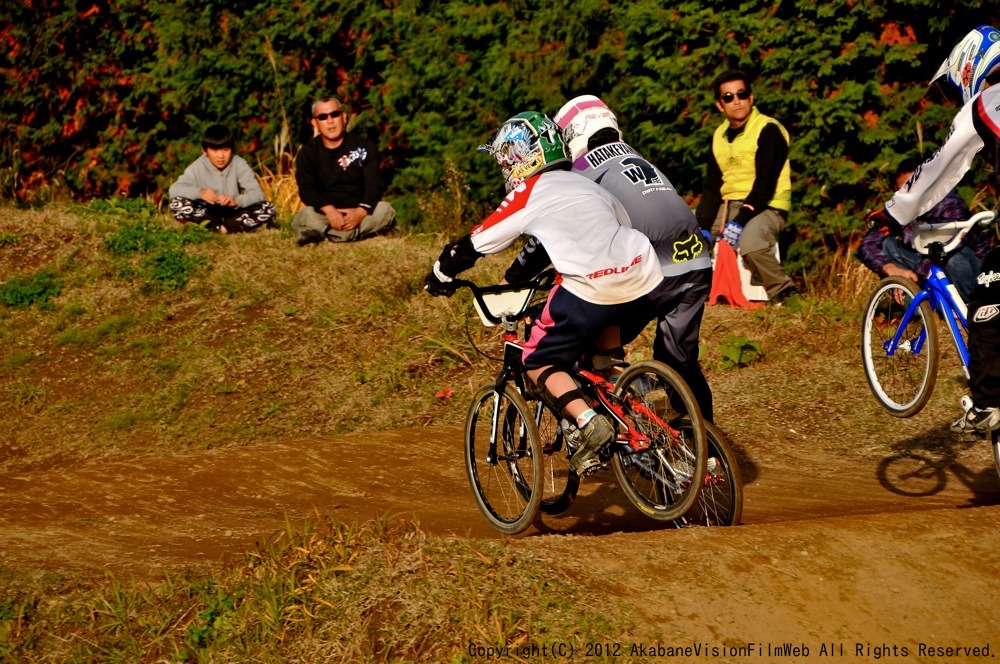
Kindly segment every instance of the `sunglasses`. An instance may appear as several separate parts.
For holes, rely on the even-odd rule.
[[[343,115],[343,110],[336,110],[331,112],[325,113],[320,113],[313,118],[319,121],[324,121],[330,118],[337,118]]]
[[[721,95],[719,99],[725,103],[730,103],[737,97],[741,100],[745,100],[749,98],[750,94],[751,94],[749,90],[744,89],[735,93],[729,92]]]

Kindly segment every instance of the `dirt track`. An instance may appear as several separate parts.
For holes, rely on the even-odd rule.
[[[871,464],[807,453],[741,459],[746,481],[744,524],[741,528],[673,530],[647,520],[630,507],[608,471],[584,482],[578,500],[563,517],[548,517],[516,541],[613,595],[633,597],[662,631],[661,645],[716,648],[714,653],[679,658],[697,661],[778,661],[768,645],[793,643],[810,649],[805,660],[830,661],[819,654],[823,645],[839,658],[870,662],[883,653],[870,647],[895,646],[915,661],[979,661],[968,653],[942,659],[920,655],[919,642],[945,646],[990,646],[990,660],[1000,649],[1000,484],[983,443],[961,447],[952,458],[887,459]],[[428,532],[478,537],[496,537],[474,507],[462,469],[459,428],[445,427],[295,441],[279,445],[0,476],[0,555],[5,564],[154,578],[167,571],[236,557],[283,526],[286,513],[294,521],[317,511],[347,522],[385,513],[413,516]],[[636,646],[623,637],[614,647]]]

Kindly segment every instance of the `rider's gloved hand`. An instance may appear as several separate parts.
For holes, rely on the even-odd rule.
[[[888,235],[897,236],[902,234],[902,227],[892,216],[888,214],[883,207],[868,214],[865,220],[865,225],[868,230],[877,229],[885,229]]]
[[[707,243],[706,245],[709,251],[713,248],[715,243],[715,239],[712,235],[710,231],[706,229],[700,229],[700,234],[703,240]]]
[[[735,250],[737,250],[743,230],[743,226],[734,221],[730,221],[725,226],[721,237]]]
[[[454,294],[456,289],[451,278],[446,276],[440,271],[439,262],[435,262],[434,269],[424,277],[424,290],[433,296],[444,296],[448,297]]]

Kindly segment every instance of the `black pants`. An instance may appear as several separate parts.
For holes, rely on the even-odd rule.
[[[975,286],[969,298],[968,325],[970,392],[976,406],[980,408],[1000,407],[1000,247],[993,249],[985,258]]]
[[[713,398],[711,390],[698,360],[700,330],[706,301],[711,291],[712,269],[706,269],[675,277],[665,277],[658,287],[644,298],[649,304],[649,311],[655,314],[658,320],[653,349],[653,359],[662,362],[677,371],[691,389],[706,420],[714,422]],[[622,342],[626,343],[640,332],[647,319],[640,318],[642,325],[632,333],[628,326],[622,326]]]
[[[171,199],[170,206],[175,219],[184,223],[189,222],[205,224],[208,229],[216,230],[223,226],[228,233],[252,232],[273,223],[276,215],[276,209],[272,203],[265,201],[241,208],[211,204],[201,199],[189,199],[179,196]]]

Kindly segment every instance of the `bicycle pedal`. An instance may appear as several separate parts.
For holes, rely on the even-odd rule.
[[[577,471],[578,475],[581,477],[590,477],[606,467],[605,464],[597,459],[593,459],[593,460],[586,462],[582,468]]]

